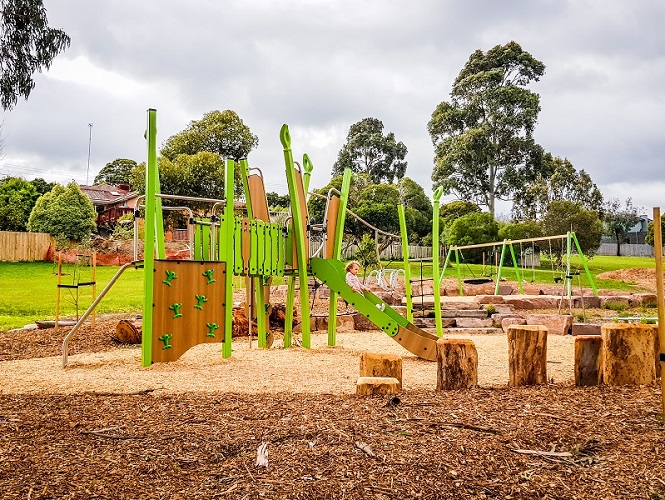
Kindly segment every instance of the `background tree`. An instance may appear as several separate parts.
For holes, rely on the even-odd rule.
[[[2,11],[0,15],[0,101],[4,110],[11,110],[16,104],[19,97],[27,99],[35,86],[33,75],[36,71],[49,68],[54,58],[69,46],[70,38],[64,31],[49,27],[45,10],[42,0],[1,0],[0,4]]]
[[[617,246],[616,251],[617,256],[621,256],[621,244],[627,241],[627,235],[629,230],[640,221],[638,211],[643,210],[633,206],[631,198],[627,198],[623,207],[618,199],[610,199],[604,206],[604,216],[603,220],[605,227],[605,233],[615,238]]]
[[[575,232],[582,251],[587,256],[595,255],[600,245],[603,232],[603,225],[596,211],[584,208],[581,203],[567,200],[552,201],[542,221],[543,233],[546,236],[566,234],[569,230]],[[554,252],[560,261],[561,249],[553,247]]]
[[[269,208],[277,208],[275,207],[288,208],[290,205],[290,199],[289,195],[280,195],[274,192],[266,193],[266,197],[268,204]]]
[[[251,151],[258,145],[258,137],[252,133],[235,112],[231,110],[219,111],[215,110],[205,114],[201,120],[191,122],[186,129],[170,137],[161,149],[161,155],[172,161],[180,154],[192,155],[202,152],[216,153],[223,158],[230,158],[237,161],[242,158],[246,158]]]
[[[0,181],[0,231],[26,231],[30,214],[36,202],[40,195],[32,183],[20,178],[9,177]]]
[[[435,148],[435,165],[432,175],[434,188],[443,187],[445,194],[455,193],[458,197],[488,207],[490,213],[494,214],[496,200],[509,198],[529,178],[533,176],[534,160],[540,153],[540,149],[535,143],[532,136],[540,109],[539,96],[525,88],[530,82],[537,81],[544,74],[545,66],[513,41],[503,46],[497,45],[486,53],[476,50],[471,56],[454,82],[450,102],[442,102],[437,106],[428,125],[428,130]]]
[[[97,175],[94,180],[94,185],[105,184],[111,185],[126,184],[130,184],[131,173],[137,166],[137,162],[130,159],[118,158],[106,164]]]
[[[224,199],[224,161],[220,155],[207,152],[201,152],[193,155],[179,155],[172,161],[165,157],[158,157],[158,168],[160,179],[161,192],[179,196],[200,197],[214,199]],[[141,164],[132,171],[131,182],[134,189],[141,193],[145,193],[145,164]],[[165,199],[162,203],[170,205],[188,206],[193,209],[200,215],[204,215],[206,210],[210,208],[210,203],[184,202],[179,200],[175,202]],[[239,177],[239,172],[235,172],[238,176],[234,182],[235,194],[242,192],[242,184]]]
[[[367,173],[376,184],[384,180],[389,183],[404,176],[408,164],[404,159],[407,153],[407,147],[401,142],[397,142],[393,133],[383,134],[384,124],[376,118],[365,118],[351,126],[347,135],[347,142],[340,151],[337,160],[333,166],[332,175],[334,176],[342,174],[345,168],[349,168],[355,173]]]
[[[655,242],[654,239],[654,222],[652,221],[648,223],[647,234],[645,237],[645,242],[653,247]],[[665,214],[661,214],[661,234],[665,235]]]
[[[498,235],[499,227],[492,214],[487,212],[478,213],[476,212],[471,212],[456,219],[451,225],[447,233],[448,243],[451,245],[461,246],[494,242],[498,240]],[[482,258],[482,249],[468,249],[463,251],[464,259],[468,262],[480,262]]]
[[[50,191],[57,184],[53,182],[47,182],[42,178],[36,178],[30,181],[30,182],[35,188],[40,195],[44,194]]]
[[[97,215],[90,199],[82,193],[76,182],[71,182],[65,187],[57,185],[49,192],[39,198],[30,215],[28,226],[29,231],[49,233],[54,236],[60,245],[70,240],[78,242],[86,240],[96,228],[96,221]]]
[[[367,279],[368,271],[372,268],[378,268],[380,264],[376,251],[376,241],[368,234],[364,234],[358,244],[358,249],[355,254],[355,257],[361,265],[363,270],[363,282]]]
[[[533,238],[537,238],[543,236],[543,229],[541,224],[536,221],[519,221],[501,225],[500,226],[498,236],[498,240],[517,240]]]
[[[577,171],[569,160],[553,156],[547,152],[539,161],[536,178],[514,193],[512,215],[516,220],[538,220],[542,218],[551,202],[565,200],[581,203],[583,207],[596,211],[601,215],[603,211],[603,198],[600,191],[587,172],[583,170]]]

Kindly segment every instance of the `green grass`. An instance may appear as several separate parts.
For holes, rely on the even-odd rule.
[[[0,267],[0,331],[21,327],[36,320],[55,319],[57,285],[56,266],[52,263],[37,262],[33,263],[13,263],[1,262]],[[126,270],[97,308],[97,314],[121,312],[133,312],[140,311],[142,307],[143,281],[143,271],[132,269]],[[76,290],[61,288],[61,298],[60,317],[76,317]],[[97,293],[99,294],[116,273],[119,267],[111,266],[98,266],[97,271]],[[78,303],[79,315],[82,315],[92,302],[91,287],[80,287],[78,295]],[[64,265],[62,284],[73,284],[75,267],[71,265]],[[77,278],[81,281],[91,281],[91,268],[80,268]]]
[[[53,263],[16,263],[0,262],[0,331],[21,327],[36,320],[54,319],[55,311],[57,283],[56,268]],[[127,269],[96,309],[98,314],[124,312],[141,312],[143,300],[143,270]],[[604,272],[627,268],[655,268],[655,262],[653,258],[631,257],[597,256],[587,261],[597,288],[639,291],[635,286],[621,281],[596,279],[597,275]],[[554,285],[554,277],[562,275],[560,271],[553,272],[549,262],[543,259],[541,268],[521,270],[523,280]],[[76,313],[75,294],[68,289],[61,289],[61,317],[74,317]],[[97,269],[97,292],[100,293],[120,267],[100,265]],[[420,279],[422,269],[423,278],[432,278],[432,263],[411,263],[412,280]],[[78,309],[79,315],[83,314],[91,302],[91,288],[85,287],[79,289]],[[462,279],[480,276],[483,272],[483,266],[460,264]],[[574,256],[572,263],[573,272],[579,269],[582,286],[589,286],[580,261]],[[68,274],[62,278],[64,284],[72,284],[75,266],[67,264],[62,271]],[[510,281],[515,279],[514,268],[506,266],[501,275]],[[79,281],[89,281],[91,272],[90,268],[80,268]],[[453,263],[446,271],[447,277],[457,277],[457,271]],[[244,287],[243,279],[237,278],[233,286]],[[401,262],[391,262],[389,268],[401,268]],[[276,285],[284,283],[284,278],[277,278],[272,282]],[[577,275],[573,280],[573,287],[579,287]]]
[[[655,268],[655,262],[654,258],[638,257],[596,256],[586,260],[596,288],[630,291],[641,291],[633,284],[615,280],[605,280],[597,279],[598,275],[606,272],[629,268]],[[541,255],[541,266],[534,269],[528,268],[520,268],[519,272],[523,281],[552,285],[556,285],[555,278],[563,277],[564,271],[553,266],[545,257]],[[475,278],[488,275],[491,267],[477,264],[468,264],[460,262],[460,274],[462,279]],[[579,278],[575,274],[572,282],[573,288],[581,286],[591,287],[581,262],[577,256],[572,256],[571,261],[571,273],[579,272]],[[412,280],[418,280],[422,274],[423,279],[432,278],[432,269],[431,262],[425,262],[422,266],[418,263],[411,263]],[[502,277],[512,281],[516,281],[516,274],[512,265],[502,267]],[[456,263],[450,262],[445,273],[446,277],[454,278],[458,277]],[[401,262],[391,262],[389,268],[403,268]],[[493,267],[491,270],[496,278],[497,267]],[[439,266],[443,267],[443,260]]]

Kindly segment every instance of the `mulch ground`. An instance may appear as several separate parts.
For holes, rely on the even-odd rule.
[[[0,490],[3,498],[40,499],[84,499],[333,498],[537,498],[542,499],[665,498],[665,438],[659,386],[578,388],[561,383],[529,388],[480,388],[455,392],[409,391],[393,397],[360,397],[348,395],[279,393],[255,395],[239,394],[158,394],[147,391],[128,394],[103,393],[19,395],[0,393]],[[60,355],[60,345],[68,329],[4,333],[0,334],[0,361]],[[116,320],[83,328],[72,346],[73,353],[101,351],[122,348],[110,339]],[[268,467],[256,466],[257,450],[266,443]]]

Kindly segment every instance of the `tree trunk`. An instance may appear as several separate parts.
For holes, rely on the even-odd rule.
[[[655,361],[655,341],[654,337],[657,333],[657,325],[633,324],[612,324],[603,324],[601,328],[603,343],[602,347],[603,367],[603,382],[608,385],[647,385],[653,382],[656,376]]]
[[[478,376],[477,372],[478,356],[475,346],[472,340],[466,339],[454,339],[440,338],[436,344],[437,374],[437,390],[450,390],[465,389],[478,385]]]
[[[127,344],[140,344],[142,341],[142,319],[137,320],[122,320],[117,324],[115,338],[119,342]]]
[[[546,363],[547,339],[547,328],[539,325],[510,325],[507,334],[509,346],[509,386],[514,387],[543,384],[547,383]]]
[[[601,354],[602,338],[597,335],[580,335],[575,338],[574,362],[575,380],[576,386],[594,386],[599,385],[602,381],[602,359]]]

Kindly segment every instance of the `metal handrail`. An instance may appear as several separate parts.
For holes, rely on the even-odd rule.
[[[123,272],[128,268],[132,266],[136,268],[143,264],[143,260],[139,261],[133,261],[122,266],[116,273],[99,295],[93,302],[67,335],[63,338],[62,350],[63,358],[62,363],[62,367],[65,368],[68,362],[68,343],[70,339],[94,310]]]

